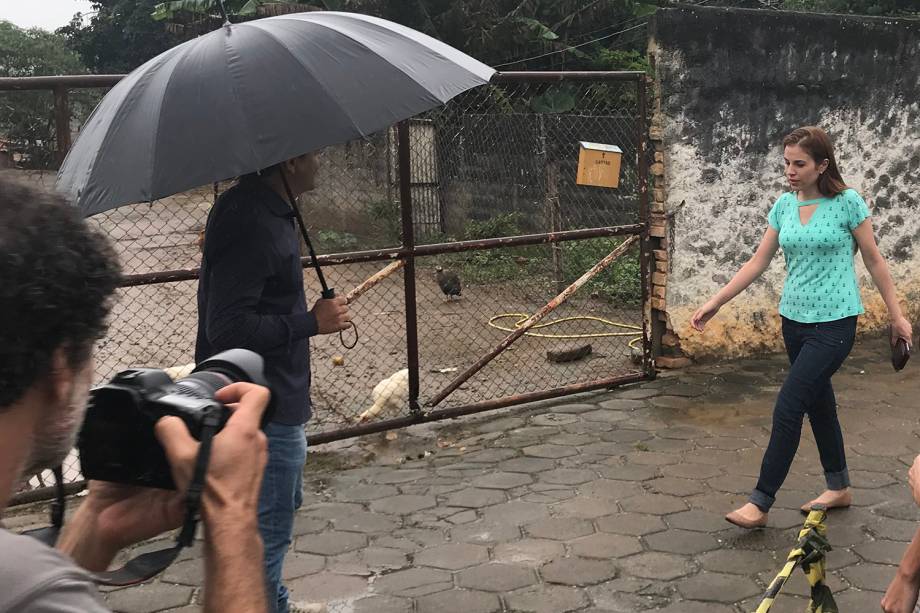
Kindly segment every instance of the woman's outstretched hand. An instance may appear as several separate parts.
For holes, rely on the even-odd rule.
[[[713,300],[709,300],[693,314],[690,324],[696,330],[702,332],[704,329],[706,324],[720,310],[720,305]]]

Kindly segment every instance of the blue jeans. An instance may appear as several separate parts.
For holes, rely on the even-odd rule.
[[[840,367],[852,348],[855,338],[857,317],[853,316],[835,321],[805,324],[782,318],[782,332],[791,367],[776,402],[770,440],[762,462],[759,480],[749,500],[764,512],[768,511],[775,501],[775,496],[785,479],[798,447],[804,416],[808,415],[817,445],[828,489],[837,490],[846,488],[850,484],[841,429],[837,416],[835,396],[831,384],[831,377]]]
[[[269,611],[276,613],[288,613],[288,591],[282,583],[282,569],[285,556],[291,543],[295,512],[302,505],[303,470],[307,453],[307,444],[303,425],[293,426],[269,422],[264,430],[268,439],[269,455],[260,494],[258,516],[259,526],[264,548],[264,561]]]

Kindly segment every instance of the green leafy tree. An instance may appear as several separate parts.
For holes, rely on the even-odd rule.
[[[920,15],[920,3],[916,0],[784,0],[781,7],[790,10],[871,15],[886,16],[911,16]]]
[[[54,163],[54,148],[55,120],[53,95],[47,91],[24,91],[20,92],[4,92],[0,99],[0,149],[18,165],[40,168],[51,167]],[[38,29],[25,30],[5,21],[0,21],[0,77],[25,77],[85,73],[86,69],[78,56],[67,47],[63,37]],[[78,95],[73,101],[74,107],[81,108],[92,102]]]
[[[67,38],[70,48],[77,52],[92,73],[127,73],[153,57],[187,39],[184,35],[170,30],[165,23],[156,21],[150,17],[156,5],[156,0],[95,0],[92,6],[94,12],[86,24],[79,13],[70,24],[57,31]]]
[[[270,0],[223,0],[223,8],[233,21],[237,21],[280,14],[312,10],[342,10],[346,0],[317,0],[313,3],[292,1],[282,2]],[[222,18],[219,0],[169,0],[169,1],[157,3],[151,16],[156,20],[182,25],[190,23],[209,22]]]
[[[232,22],[289,12],[324,9],[352,11],[382,17],[424,32],[503,70],[526,70],[647,69],[645,50],[647,16],[656,9],[654,0],[310,0],[277,2],[269,0],[223,0]],[[222,21],[217,0],[96,0],[93,5],[95,13],[85,25],[79,17],[61,31],[92,72],[127,72],[171,46],[218,27]]]
[[[260,0],[225,0],[224,5],[233,20],[238,21],[277,13],[320,9],[353,11],[379,16],[421,31],[460,49],[489,64],[503,64],[512,69],[614,69],[637,66],[636,55],[618,55],[618,51],[631,51],[644,57],[645,17],[656,8],[652,1],[622,0],[315,0],[301,3]],[[156,5],[152,18],[182,27],[206,26],[205,30],[219,25],[218,0],[171,0]]]

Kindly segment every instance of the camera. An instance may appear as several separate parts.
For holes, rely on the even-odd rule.
[[[183,420],[193,437],[200,440],[202,425],[206,416],[213,414],[218,418],[218,431],[224,427],[231,411],[213,397],[218,390],[234,382],[249,382],[266,386],[261,355],[244,349],[232,349],[218,354],[198,364],[189,376],[174,381],[164,370],[143,368],[120,371],[110,382],[92,390],[85,420],[77,440],[82,472],[85,478],[164,489],[176,489],[165,454],[154,434],[154,425],[163,416],[176,416]],[[262,422],[263,428],[269,420],[274,401],[266,409]]]

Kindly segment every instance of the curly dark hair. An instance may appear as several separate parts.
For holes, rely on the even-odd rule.
[[[43,376],[49,372],[53,353],[59,348],[64,348],[70,364],[76,369],[89,358],[94,342],[104,334],[114,291],[121,279],[120,267],[114,251],[106,239],[87,225],[77,210],[61,197],[0,175],[0,411],[14,403]]]

